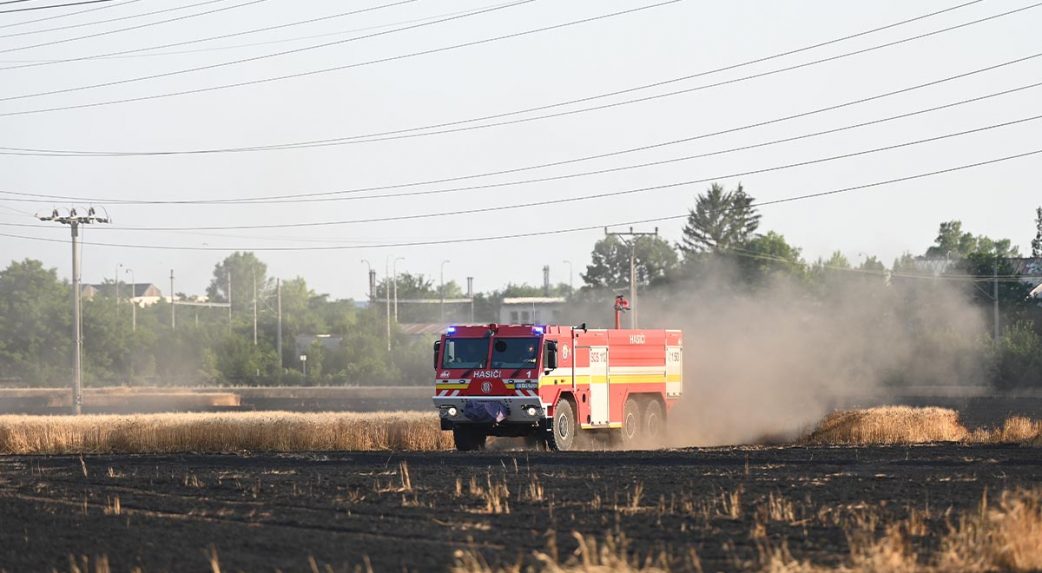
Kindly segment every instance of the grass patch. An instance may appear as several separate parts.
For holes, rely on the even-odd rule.
[[[430,451],[449,449],[452,445],[451,434],[441,431],[437,415],[432,412],[338,413],[308,413],[266,412],[262,413],[202,413],[63,416],[0,416],[0,454],[155,453],[216,453],[250,451],[286,452],[305,451],[361,451],[384,450]]]

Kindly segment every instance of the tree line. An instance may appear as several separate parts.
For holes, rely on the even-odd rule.
[[[574,291],[565,283],[545,288],[520,283],[474,295],[472,304],[400,304],[388,336],[386,299],[395,293],[401,301],[464,298],[462,287],[453,281],[438,285],[428,276],[404,272],[376,284],[374,305],[315,293],[301,276],[277,282],[254,252],[236,252],[215,265],[206,293],[211,302],[231,303],[231,310],[179,305],[174,329],[169,301],[136,308],[133,320],[126,285],[119,285],[125,295],[117,299],[116,288],[104,289],[82,304],[84,381],[88,385],[274,385],[323,384],[386,385],[430,383],[431,336],[408,335],[399,324],[440,322],[443,311],[447,322],[496,322],[503,297],[555,295],[567,298],[563,320],[608,325],[606,309],[615,293],[628,293],[632,251],[642,306],[698,289],[767,294],[781,280],[809,301],[840,297],[852,280],[865,287],[858,296],[937,288],[928,279],[941,280],[958,290],[966,303],[984,312],[993,307],[997,290],[1001,326],[998,338],[983,330],[972,344],[988,358],[988,381],[999,387],[1042,386],[1042,307],[1030,295],[1031,285],[1017,279],[1022,257],[1010,239],[996,239],[971,233],[958,221],[941,222],[935,242],[918,254],[906,253],[888,266],[872,255],[852,263],[840,252],[809,262],[781,233],[762,229],[754,198],[740,185],[729,191],[716,183],[697,196],[677,244],[653,235],[638,236],[630,243],[612,235],[598,240],[592,247],[590,263],[581,274],[584,286]],[[71,286],[38,260],[13,261],[0,272],[0,385],[64,386],[71,376]],[[307,355],[307,375],[301,367],[296,343],[298,335],[332,334],[335,343],[316,341],[301,351]],[[1042,258],[1042,206],[1037,210],[1031,257]],[[282,348],[276,348],[278,302],[282,302]],[[253,335],[255,301],[257,344]]]

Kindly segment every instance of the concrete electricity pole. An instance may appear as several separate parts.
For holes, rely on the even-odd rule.
[[[390,254],[385,259],[385,292],[386,322],[386,343],[388,355],[390,356],[391,348],[391,308],[390,304],[391,298],[390,294],[391,286],[389,283],[390,279]]]
[[[276,278],[276,289],[277,323],[276,343],[279,362],[279,371],[281,376],[283,368],[282,345],[282,315],[281,292],[281,282],[280,278]]]
[[[561,261],[567,264],[569,269],[569,290],[574,292],[573,273],[573,263],[569,260]]]
[[[36,215],[40,221],[52,221],[70,226],[72,243],[72,287],[74,323],[74,349],[73,356],[72,405],[73,413],[77,415],[81,414],[82,406],[81,381],[82,381],[81,362],[82,336],[80,300],[81,295],[80,288],[79,228],[80,224],[110,223],[109,217],[97,217],[94,209],[90,207],[86,215],[81,215],[73,208],[63,217],[55,208],[49,216]]]
[[[176,297],[174,291],[174,271],[172,268],[170,271],[170,289],[171,311],[171,324],[172,330],[176,330]]]
[[[136,297],[136,282],[133,269],[127,268],[124,273],[129,273],[131,276],[131,293],[129,298],[132,308],[132,332],[136,332],[136,301],[134,300]]]
[[[445,297],[444,288],[444,268],[445,264],[450,263],[450,260],[442,260],[440,268],[440,286],[439,290],[440,292],[440,321],[443,325],[445,321],[444,312],[444,301]]]
[[[637,328],[638,322],[637,288],[635,257],[635,248],[638,237],[643,236],[658,236],[658,230],[657,226],[653,232],[634,232],[631,226],[628,232],[610,232],[605,228],[605,236],[629,237],[621,241],[630,248],[630,309],[630,328],[634,329]]]
[[[227,277],[227,290],[228,312],[228,318],[229,322],[228,324],[229,332],[233,331],[232,330],[232,282],[231,271],[229,267]]]
[[[254,269],[253,278],[253,345],[257,347],[258,339],[257,333],[258,329],[257,326],[258,318],[257,295],[256,272]]]
[[[393,287],[394,313],[394,320],[395,324],[399,324],[398,311],[397,279],[396,265],[398,261],[402,260],[406,257],[398,257],[394,259],[392,265]]]

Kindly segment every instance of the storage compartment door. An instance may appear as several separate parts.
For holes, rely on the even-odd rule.
[[[677,397],[681,395],[683,391],[683,362],[682,347],[678,346],[666,346],[666,390],[667,396],[673,397]]]
[[[608,365],[608,346],[591,346],[590,351],[590,424],[597,425],[609,424],[609,388]]]

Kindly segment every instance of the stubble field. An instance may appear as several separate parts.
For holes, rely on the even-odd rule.
[[[850,447],[814,446],[688,449],[658,451],[539,453],[535,452],[317,453],[306,454],[0,456],[0,569],[8,571],[355,571],[416,571],[505,569],[620,571],[644,568],[687,571],[750,570],[796,571],[841,567],[857,570],[971,569],[1027,569],[1042,553],[1039,493],[1042,459],[1037,448],[1009,445],[942,444],[938,445]]]

